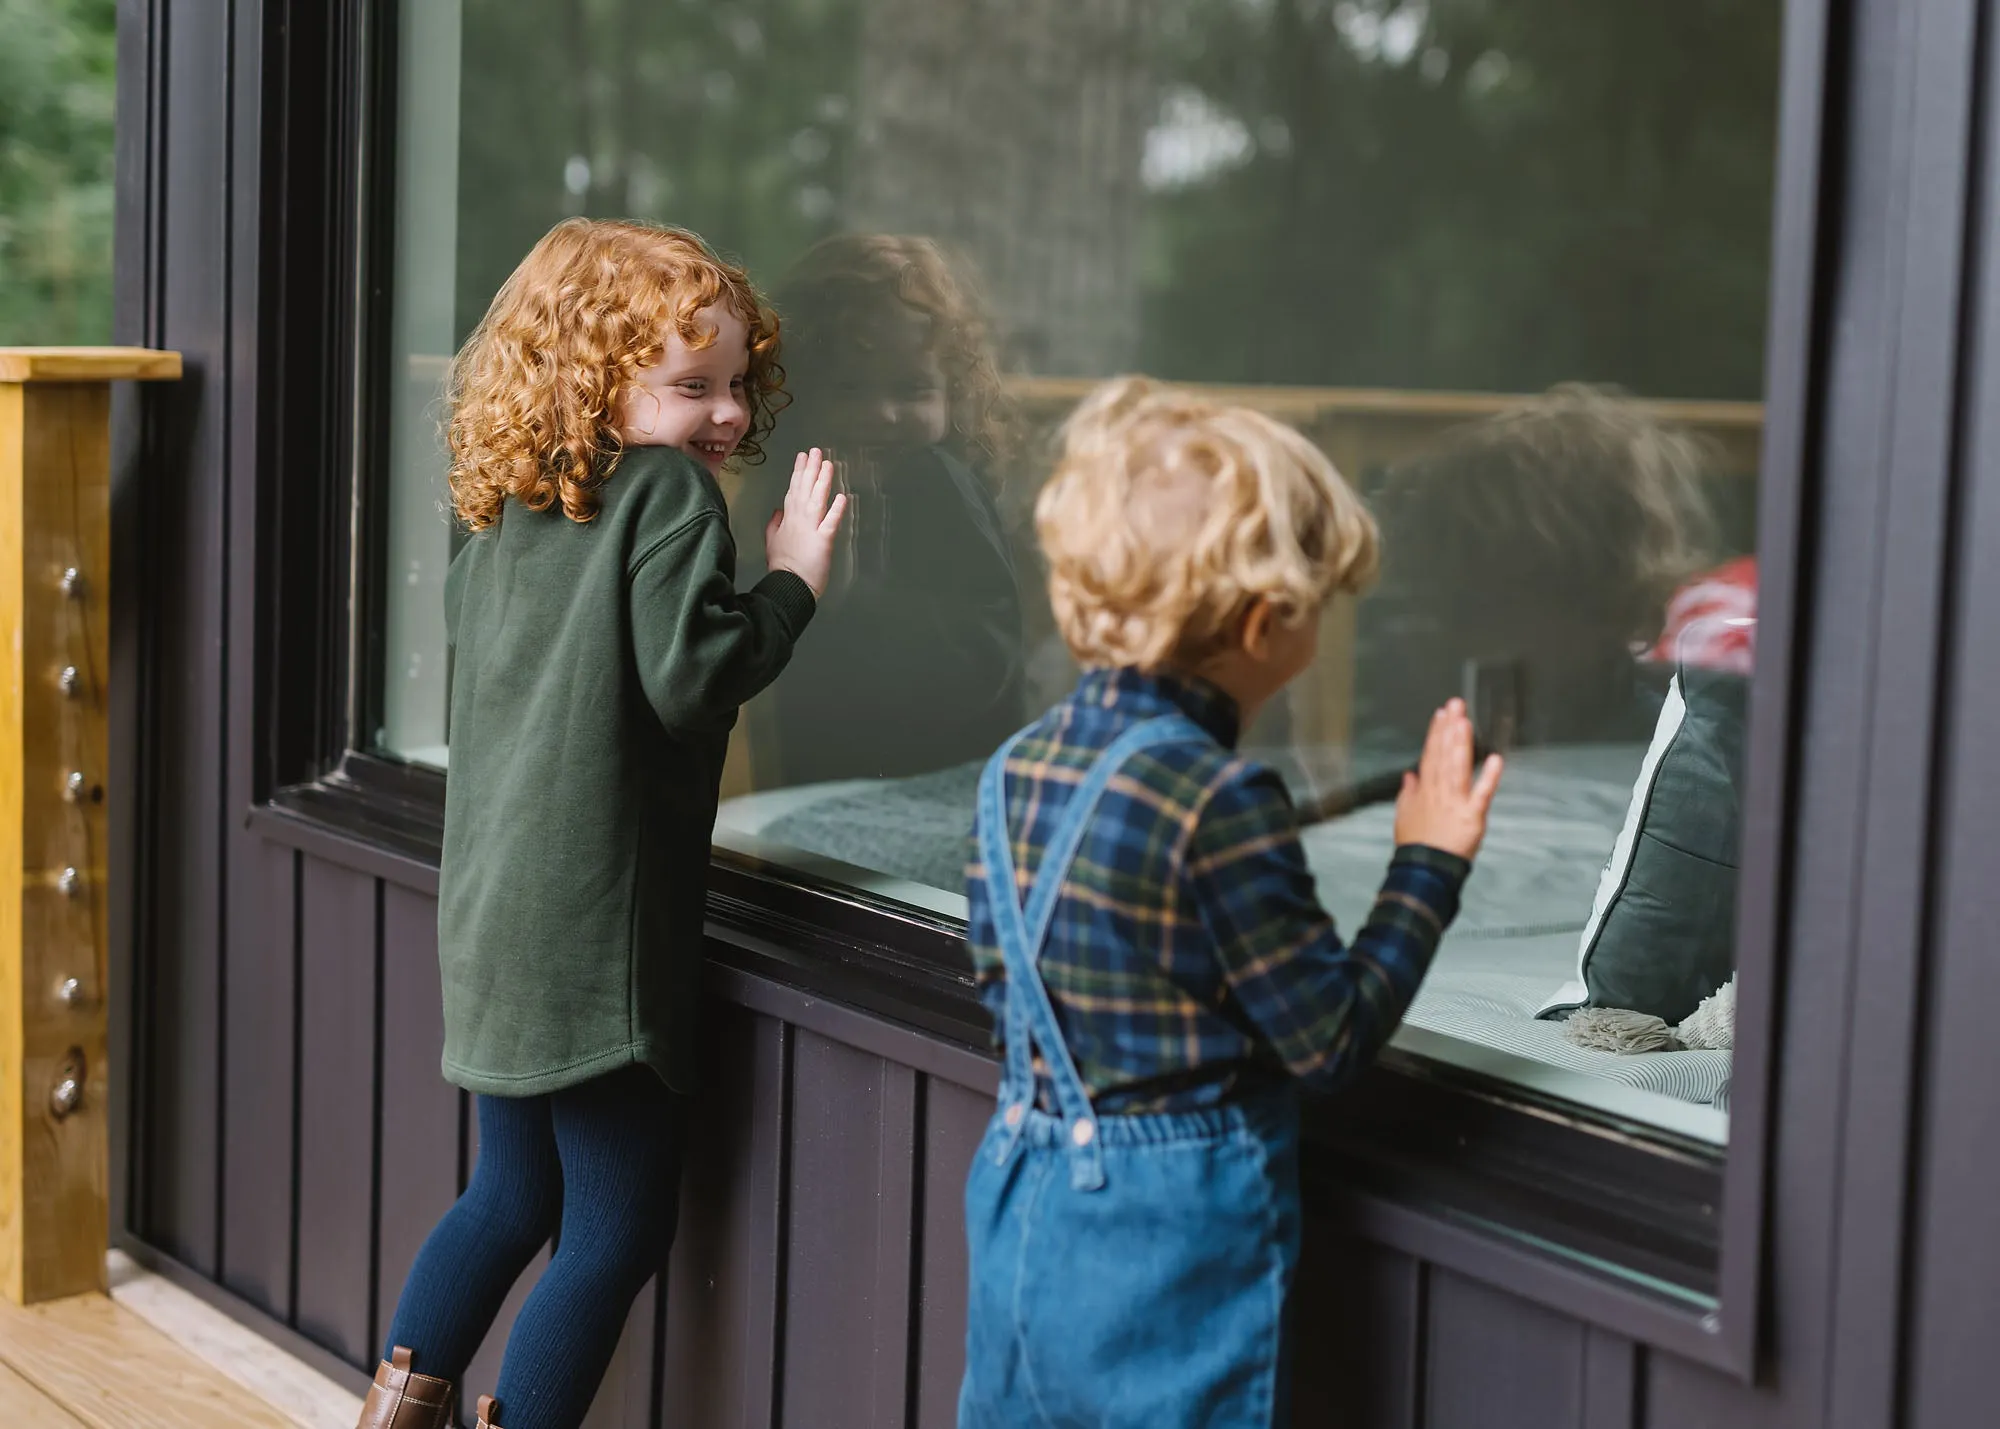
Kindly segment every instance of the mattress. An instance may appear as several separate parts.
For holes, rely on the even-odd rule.
[[[1636,744],[1529,749],[1515,754],[1491,815],[1487,840],[1463,897],[1461,911],[1406,1019],[1400,1043],[1443,1060],[1712,1141],[1725,1137],[1729,1053],[1705,1051],[1624,1056],[1573,1047],[1556,1024],[1535,1019],[1534,1010],[1575,974],[1578,939],[1645,751]],[[872,893],[959,918],[978,765],[970,764],[902,780],[854,780],[764,792],[724,802],[717,841],[780,862],[809,868]],[[1364,922],[1392,846],[1393,808],[1383,804],[1308,828],[1302,840],[1322,898],[1341,928],[1352,931]],[[1288,750],[1249,751],[1277,769],[1301,800],[1331,785],[1330,760]]]

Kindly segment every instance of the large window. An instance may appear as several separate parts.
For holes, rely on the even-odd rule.
[[[1400,1036],[1405,1048],[1703,1141],[1727,1137],[1729,984],[1743,724],[1756,627],[1755,530],[1779,22],[1776,0],[1152,0],[601,0],[560,8],[518,0],[428,0],[400,16],[388,541],[374,741],[383,753],[440,768],[448,763],[441,586],[455,538],[445,514],[436,411],[442,365],[535,238],[567,214],[631,215],[686,225],[745,262],[784,314],[793,396],[772,449],[830,445],[859,500],[835,586],[787,674],[738,727],[716,839],[720,850],[950,918],[963,913],[961,871],[976,768],[1002,737],[1063,692],[1077,674],[1054,636],[1026,517],[1053,429],[1095,378],[1133,369],[1215,390],[1289,420],[1323,446],[1378,512],[1387,546],[1381,587],[1329,613],[1318,663],[1245,739],[1294,785],[1322,895],[1352,932],[1389,855],[1390,809],[1348,795],[1410,759],[1427,709],[1461,690],[1513,764],[1462,913]],[[778,462],[733,476],[745,581],[755,575]],[[1581,1001],[1658,1018],[1634,1044],[1563,1019]]]

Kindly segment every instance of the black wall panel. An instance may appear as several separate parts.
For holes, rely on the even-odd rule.
[[[378,1191],[381,1206],[374,1308],[377,1340],[386,1335],[400,1287],[432,1223],[450,1207],[459,1190],[462,1096],[439,1075],[443,1035],[434,901],[399,887],[385,886],[382,893],[381,1079],[379,1089],[381,1162]]]
[[[1427,1276],[1423,1423],[1433,1429],[1531,1429],[1571,1429],[1581,1423],[1586,1327],[1498,1290],[1439,1270]]]
[[[296,1326],[355,1364],[372,1359],[374,1215],[376,1180],[375,1107],[379,883],[370,877],[307,859],[300,879],[298,1203]]]
[[[964,1366],[964,1306],[966,1302],[967,1251],[963,1215],[965,1174],[984,1132],[993,1101],[991,1092],[969,1090],[940,1079],[925,1081],[921,1125],[921,1205],[915,1221],[919,1237],[914,1270],[915,1316],[912,1337],[914,1407],[911,1422],[918,1429],[950,1429],[956,1422],[957,1395]]]
[[[232,370],[230,200],[238,176],[228,126],[235,75],[226,4],[176,12],[177,23],[151,25],[152,102],[134,112],[151,112],[159,167],[173,193],[158,190],[148,236],[160,268],[140,325],[121,313],[121,325],[137,339],[182,351],[186,378],[150,400],[155,439],[147,457],[166,460],[190,479],[151,481],[141,539],[152,546],[144,575],[154,646],[148,658],[155,694],[146,730],[153,823],[138,834],[155,845],[155,876],[134,922],[157,952],[137,970],[147,987],[145,1076],[138,1082],[139,1128],[153,1153],[140,1215],[151,1239],[194,1268],[216,1273],[220,1160],[217,1154],[222,982],[220,960],[225,882],[221,812],[228,734],[224,700],[228,646],[224,634],[229,438],[227,389]]]
[[[231,938],[225,973],[232,995],[227,1004],[220,1063],[224,1070],[221,1282],[261,1310],[283,1319],[289,1314],[293,1244],[296,1065],[296,976],[298,964],[298,857],[291,849],[266,844],[253,869],[256,917]]]
[[[771,1425],[775,1422],[781,1361],[779,1302],[784,1286],[791,1035],[785,1025],[738,1008],[723,1007],[705,1021],[713,1040],[707,1057],[711,1080],[691,1111],[690,1154],[684,1171],[679,1223],[669,1274],[661,1382],[667,1422],[696,1426]]]

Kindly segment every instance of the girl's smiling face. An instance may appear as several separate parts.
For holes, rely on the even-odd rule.
[[[627,445],[674,446],[700,461],[711,473],[718,474],[749,429],[751,414],[744,387],[749,361],[748,334],[744,321],[725,306],[715,305],[697,314],[696,325],[713,331],[714,339],[705,347],[693,350],[671,326],[664,336],[664,350],[655,364],[640,371],[621,397],[618,434]]]

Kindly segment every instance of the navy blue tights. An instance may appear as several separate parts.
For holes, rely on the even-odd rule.
[[[648,1067],[632,1066],[548,1096],[477,1098],[480,1139],[476,1169],[465,1192],[427,1238],[403,1288],[383,1355],[398,1344],[410,1348],[415,1371],[458,1382],[467,1406],[484,1390],[497,1397],[503,1429],[576,1429],[588,1411],[639,1290],[666,1264],[676,1225],[685,1105]],[[523,1306],[508,1340],[497,1387],[464,1387],[466,1369],[517,1278],[560,1227],[557,1251]]]

